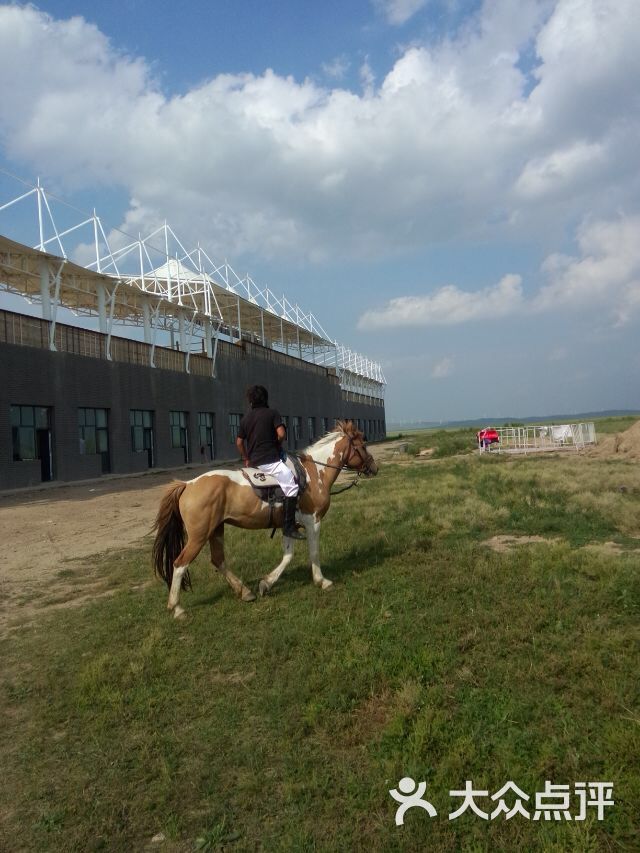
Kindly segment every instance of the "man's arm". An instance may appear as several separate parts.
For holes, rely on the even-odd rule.
[[[240,455],[243,459],[244,465],[249,467],[249,461],[245,447],[244,439],[240,437],[236,437],[236,446],[238,450]]]
[[[287,437],[286,427],[281,423],[280,425],[276,427],[276,436],[278,444],[278,448],[279,454],[281,461],[286,462],[286,452],[283,447],[283,442],[285,442]]]

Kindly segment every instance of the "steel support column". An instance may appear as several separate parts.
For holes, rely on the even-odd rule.
[[[142,304],[143,317],[144,333],[144,337],[145,343],[150,344],[151,342],[151,321],[150,316],[151,314],[149,304],[145,299]]]
[[[44,259],[40,261],[40,290],[42,302],[42,316],[44,320],[51,321],[50,279],[50,272],[48,262]]]
[[[101,283],[96,284],[99,325],[99,329],[100,333],[105,334],[107,330],[106,299],[106,292],[105,285]]]

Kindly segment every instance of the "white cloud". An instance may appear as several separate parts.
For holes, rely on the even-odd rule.
[[[431,295],[395,297],[380,309],[364,312],[357,326],[363,330],[416,326],[420,327],[461,324],[467,322],[507,317],[516,314],[532,314],[548,311],[579,311],[595,309],[613,325],[624,325],[640,313],[640,214],[609,221],[586,222],[579,228],[577,236],[579,255],[569,256],[556,253],[549,255],[543,263],[541,272],[546,281],[529,299],[525,299],[520,275],[505,275],[497,285],[474,291],[462,291],[452,284],[441,288]],[[549,356],[549,360],[559,360],[567,356],[564,348],[559,346]]]
[[[342,80],[350,67],[350,62],[345,55],[341,55],[333,58],[331,61],[322,64],[323,73],[328,77],[334,80]]]
[[[362,64],[359,70],[359,74],[362,85],[367,97],[372,99],[374,92],[375,76],[367,57],[366,59]]]
[[[606,166],[606,157],[603,145],[579,142],[565,149],[556,150],[549,154],[529,161],[516,181],[515,188],[516,192],[525,198],[536,198],[563,195],[569,190],[586,181],[597,181],[601,174],[602,168]]]
[[[452,374],[454,367],[454,362],[452,358],[444,357],[433,366],[431,373],[431,377],[435,379],[440,379],[448,377]]]
[[[397,25],[403,24],[407,21],[421,9],[427,5],[428,0],[373,0],[375,6],[385,17],[390,24]]]
[[[521,279],[518,275],[506,275],[498,284],[475,292],[463,291],[452,285],[440,288],[435,294],[427,296],[405,296],[391,299],[383,309],[367,311],[360,319],[358,327],[364,330],[370,330],[388,327],[414,326],[452,325],[475,320],[484,320],[503,317],[519,309],[523,303]]]
[[[362,93],[272,73],[219,75],[182,94],[166,96],[144,60],[124,55],[95,27],[78,17],[59,22],[29,6],[0,6],[0,145],[21,170],[50,176],[62,188],[94,188],[101,183],[124,188],[132,201],[122,224],[146,230],[145,223],[168,217],[178,232],[234,259],[249,251],[266,257],[296,255],[313,260],[329,256],[378,257],[449,241],[532,240],[579,220],[587,210],[594,220],[608,220],[619,209],[637,213],[640,184],[637,150],[640,143],[640,31],[635,0],[558,0],[554,2],[491,0],[455,35],[429,47],[414,44],[404,49],[386,75],[376,82],[369,61],[362,66]],[[397,17],[408,13],[416,4],[385,4]],[[524,71],[531,47],[538,57],[534,73]]]
[[[548,279],[533,301],[533,307],[540,311],[568,307],[575,309],[596,307],[603,311],[618,325],[628,322],[640,308],[640,216],[621,217],[613,221],[600,221],[585,223],[578,232],[579,256],[549,255],[542,268]]]

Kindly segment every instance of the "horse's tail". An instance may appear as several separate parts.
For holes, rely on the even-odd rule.
[[[152,554],[153,565],[156,576],[162,579],[171,588],[175,560],[183,549],[185,544],[185,533],[183,521],[179,509],[179,500],[187,484],[183,482],[175,482],[170,485],[162,499],[153,528],[156,532]],[[182,579],[181,586],[182,590],[191,589],[191,580],[187,569]]]

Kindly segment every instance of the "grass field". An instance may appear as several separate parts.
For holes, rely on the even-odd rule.
[[[460,428],[452,427],[406,430],[387,434],[387,440],[391,441],[400,438],[406,439],[409,443],[409,453],[417,453],[420,449],[433,448],[435,458],[443,458],[467,452],[472,452],[477,449],[476,435],[478,430],[482,428],[480,421],[476,426]],[[624,432],[638,420],[638,415],[624,415],[622,416],[596,418],[592,419],[596,429],[596,435]],[[566,423],[577,422],[569,418]]]
[[[329,594],[311,586],[304,546],[270,598],[241,605],[201,557],[193,570],[194,592],[182,596],[189,620],[180,623],[167,617],[165,587],[139,585],[149,578],[149,549],[112,555],[100,561],[115,593],[88,606],[52,612],[2,640],[0,849],[10,851],[264,850],[269,851],[611,851],[640,849],[640,628],[640,470],[636,464],[571,455],[543,458],[484,458],[477,455],[384,465],[378,477],[335,499],[322,533],[323,571],[337,583]],[[451,822],[447,815],[461,804],[448,791],[465,788],[465,779],[493,794],[510,779],[531,796],[550,782],[612,781],[615,803],[599,822],[591,808],[586,821],[483,820],[469,812]],[[280,539],[229,529],[227,548],[230,567],[253,583],[278,561]],[[428,782],[426,797],[438,809],[437,818],[415,808],[407,813],[404,827],[394,826],[395,805],[388,793],[405,775]],[[498,535],[546,538],[499,553],[484,543]],[[83,574],[83,565],[67,564],[64,576]],[[486,798],[477,801],[488,812],[495,806]]]

